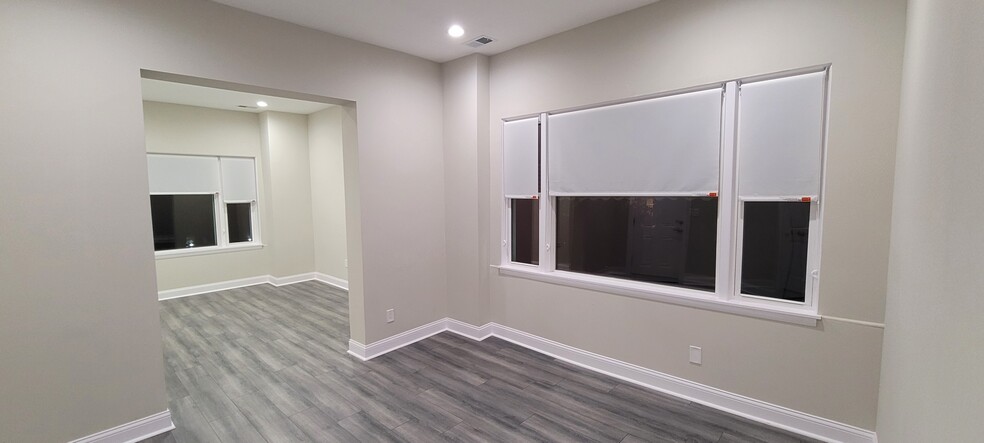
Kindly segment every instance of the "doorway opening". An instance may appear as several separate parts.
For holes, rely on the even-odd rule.
[[[263,389],[279,389],[266,376],[281,369],[286,362],[313,370],[327,361],[344,361],[350,335],[349,281],[361,279],[361,272],[349,273],[349,257],[361,257],[361,240],[347,228],[359,223],[358,211],[345,210],[358,195],[356,102],[146,70],[141,73],[152,238],[147,239],[154,247],[169,402],[173,411],[196,411],[209,422],[219,419],[239,398]]]

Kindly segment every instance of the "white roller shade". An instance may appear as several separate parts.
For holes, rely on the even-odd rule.
[[[254,163],[254,159],[249,158],[221,157],[222,195],[225,202],[239,202],[252,201],[256,200],[256,177]]]
[[[539,125],[538,118],[534,118],[505,122],[503,132],[503,186],[505,198],[527,198],[539,194]]]
[[[216,193],[220,190],[219,158],[213,157],[148,154],[148,168],[150,192],[159,194],[180,193]]]
[[[820,192],[825,71],[741,85],[739,102],[738,173],[738,192],[740,197],[748,199],[762,198],[773,199],[818,197]]]
[[[549,189],[551,195],[658,196],[706,195],[718,191],[721,130],[722,88],[708,90],[560,114],[550,116],[548,122]]]

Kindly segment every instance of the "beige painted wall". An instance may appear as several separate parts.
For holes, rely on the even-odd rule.
[[[980,147],[984,136],[984,85],[980,82],[984,69],[984,3],[974,0],[911,0],[909,6],[894,202],[884,353],[877,429],[880,442],[979,441],[984,433],[984,384],[981,380],[981,369],[984,365],[984,303],[982,299],[984,252],[984,208],[969,195],[984,189],[984,150]]]
[[[313,241],[315,257],[315,271],[347,281],[346,256],[345,192],[344,185],[344,167],[342,126],[342,114],[344,110],[340,107],[334,107],[308,115],[308,137],[310,160],[311,201],[313,221]]]
[[[717,81],[827,63],[833,63],[820,303],[821,315],[881,323],[885,301],[892,188],[906,6],[903,0],[802,2],[666,0],[497,55],[491,58],[491,213],[488,237],[493,259],[497,261],[501,210],[501,118],[682,88]],[[491,319],[547,338],[733,392],[868,429],[875,429],[883,329],[827,319],[815,329],[506,277],[492,273]],[[703,346],[704,366],[687,364],[688,345]]]
[[[264,189],[268,198],[264,209],[270,216],[266,218],[271,226],[264,233],[264,241],[271,256],[270,276],[281,277],[313,272],[315,264],[310,161],[308,139],[308,117],[304,115],[267,111],[259,114],[261,148],[263,161],[263,171],[266,178]]]
[[[349,231],[350,280],[363,276],[367,284],[351,284],[352,337],[368,343],[445,316],[444,199],[420,199],[420,195],[443,195],[442,88],[440,66],[411,56],[202,1],[60,1],[0,2],[0,82],[5,92],[0,111],[4,137],[0,143],[0,252],[0,281],[5,282],[0,321],[3,376],[0,380],[0,428],[10,441],[65,442],[156,413],[166,408],[148,192],[139,69],[148,69],[357,101],[357,113],[347,115],[346,174],[346,202]],[[384,307],[397,307],[397,321],[385,325]],[[348,140],[359,143],[351,152]]]
[[[230,111],[155,102],[143,101],[143,112],[147,152],[196,155],[235,156],[252,157],[256,160],[259,194],[261,238],[265,238],[264,229],[270,221],[265,206],[263,163],[260,150],[260,131],[258,115],[253,113]],[[197,256],[160,258],[156,260],[157,286],[159,291],[265,275],[270,273],[271,260],[268,248]]]
[[[444,88],[444,151],[445,171],[446,239],[448,279],[448,312],[452,318],[476,325],[483,325],[489,322],[488,255],[485,240],[488,234],[482,235],[480,223],[485,222],[487,230],[487,201],[475,197],[487,194],[487,173],[481,174],[482,167],[487,171],[488,145],[488,56],[472,55],[442,65]]]
[[[357,108],[350,106],[344,106],[340,115],[341,121],[343,150],[346,233],[346,254],[348,262],[348,281],[350,338],[361,343],[367,343],[365,305],[364,288],[363,251],[361,195],[359,187],[360,169],[360,153],[358,137]]]

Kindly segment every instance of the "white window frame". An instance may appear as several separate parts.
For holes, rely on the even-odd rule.
[[[259,233],[257,228],[259,223],[258,210],[258,204],[256,200],[226,200],[222,202],[222,208],[223,216],[225,220],[223,234],[227,246],[232,247],[243,245],[251,245],[258,243]],[[250,204],[250,214],[251,234],[252,240],[247,242],[231,242],[229,238],[229,223],[228,204]]]
[[[539,241],[540,250],[538,251],[539,257],[539,264],[535,264],[512,261],[511,234],[512,210],[513,212],[512,200],[522,200],[514,197],[504,199],[506,217],[504,229],[503,246],[504,246],[501,259],[503,263],[508,263],[513,266],[541,270],[543,263],[543,241]],[[538,209],[542,204],[542,200],[537,196],[531,196],[533,200],[537,200],[538,204]],[[542,233],[542,219],[540,219],[541,226],[537,230]]]
[[[621,295],[810,326],[815,326],[820,317],[818,311],[823,201],[826,184],[826,152],[831,74],[828,64],[742,79],[748,82],[819,72],[826,72],[823,96],[824,107],[821,142],[821,188],[819,197],[811,200],[805,296],[804,302],[775,299],[740,293],[741,260],[743,229],[743,203],[737,196],[737,130],[741,80],[734,80],[695,88],[576,108],[583,109],[679,94],[707,88],[722,88],[722,127],[720,159],[715,290],[708,291],[573,272],[557,270],[554,246],[556,230],[555,197],[550,197],[549,188],[548,127],[550,114],[576,110],[568,109],[539,114],[540,130],[540,192],[536,197],[539,202],[539,229],[540,247],[539,266],[511,261],[511,239],[512,199],[503,197],[500,264],[495,266],[501,275],[517,277]],[[502,120],[509,121],[530,118],[537,115],[527,115]]]
[[[500,263],[507,263],[511,266],[521,269],[536,270],[543,272],[547,272],[544,267],[544,237],[542,237],[544,230],[544,222],[543,213],[545,200],[543,196],[548,194],[544,193],[545,168],[546,164],[545,157],[545,113],[536,115],[528,115],[505,119],[503,123],[511,121],[522,120],[537,118],[540,132],[539,147],[540,184],[538,193],[526,198],[537,200],[539,213],[539,252],[539,265],[512,261],[511,229],[513,210],[512,201],[522,199],[515,196],[511,197],[505,197],[505,179],[499,192],[503,197],[503,221],[501,225],[501,231],[502,245]],[[500,131],[501,139],[505,140],[505,125],[500,125]],[[503,150],[501,162],[505,165],[505,154]]]
[[[258,200],[228,201],[223,199],[221,162],[218,170],[220,174],[219,191],[214,193],[198,192],[153,192],[149,195],[213,195],[213,211],[216,245],[155,251],[155,259],[165,259],[260,249],[264,247],[261,237],[259,210]],[[228,228],[228,211],[227,204],[232,203],[250,203],[252,241],[230,243]],[[193,157],[216,158],[248,158],[254,161],[254,181],[258,188],[259,182],[256,173],[256,159],[252,157],[193,155],[187,155]],[[186,154],[156,153],[147,153],[151,155],[184,155]]]

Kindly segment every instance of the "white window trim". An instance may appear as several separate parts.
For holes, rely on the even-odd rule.
[[[266,245],[258,243],[242,243],[225,246],[214,246],[190,248],[176,249],[160,251],[155,251],[155,258],[159,260],[202,255],[207,255],[237,252],[262,249]]]
[[[266,246],[262,243],[258,200],[223,200],[221,161],[219,164],[219,192],[212,193],[194,192],[153,192],[149,195],[213,195],[213,215],[215,222],[215,234],[217,245],[213,246],[194,247],[155,251],[155,259],[159,260],[202,255],[238,252],[260,249]],[[252,241],[231,243],[229,239],[228,224],[228,211],[227,204],[231,203],[250,203]],[[237,156],[209,156],[201,155],[200,157],[220,158],[225,157],[229,158]],[[256,159],[252,157],[238,157],[242,158],[248,158],[254,161],[254,178],[256,173],[255,165]],[[147,153],[155,155],[174,155],[172,154]],[[257,176],[254,182],[258,185],[259,181]]]
[[[226,247],[234,247],[244,245],[254,245],[261,244],[260,240],[259,217],[258,202],[255,200],[225,200],[221,204],[224,221],[222,225],[222,234]],[[228,213],[228,204],[242,204],[244,203],[250,204],[250,213],[251,233],[252,241],[246,242],[231,242],[229,238],[228,225],[229,218]]]
[[[548,283],[589,290],[721,312],[779,321],[807,326],[815,326],[821,317],[817,314],[798,309],[784,308],[780,306],[760,305],[743,301],[730,301],[719,298],[715,293],[629,280],[563,271],[544,272],[532,266],[511,263],[504,265],[491,265],[503,276],[516,277]]]
[[[755,305],[782,305],[802,307],[816,311],[819,269],[820,228],[821,206],[818,199],[814,199],[809,202],[810,207],[809,214],[809,235],[807,247],[807,273],[806,286],[804,294],[804,302],[791,301],[748,294],[738,291],[736,296],[744,302]],[[744,221],[744,203],[770,201],[776,202],[787,201],[798,201],[800,200],[754,198],[756,199],[738,199],[738,216],[735,222],[735,228],[738,233],[743,233]],[[742,264],[740,258],[743,252],[743,235],[736,235],[735,274],[740,278]],[[733,281],[738,282],[737,278]]]
[[[827,73],[824,94],[823,134],[821,142],[821,195],[811,201],[810,236],[808,242],[807,285],[804,303],[740,294],[740,272],[742,227],[742,204],[736,196],[737,170],[737,120],[740,80],[724,82],[720,166],[715,291],[706,291],[617,278],[557,270],[554,243],[556,217],[554,197],[549,194],[547,143],[548,112],[540,114],[540,163],[539,226],[540,250],[539,265],[511,262],[511,203],[501,190],[503,206],[501,229],[502,247],[499,265],[491,265],[502,275],[637,298],[814,327],[821,318],[818,307],[820,251],[823,207],[821,203],[826,187],[825,171],[827,152],[826,146],[829,117],[830,64],[755,77],[754,79],[776,78],[823,71]],[[528,115],[505,120],[513,120],[532,117]],[[607,102],[596,106],[610,105],[618,102]]]

